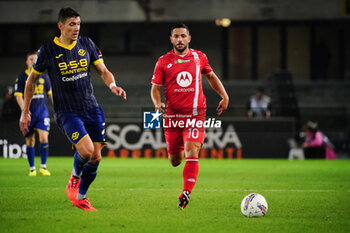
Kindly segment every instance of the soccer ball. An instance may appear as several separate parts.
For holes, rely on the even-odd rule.
[[[241,211],[244,216],[249,217],[261,217],[266,215],[268,209],[268,205],[266,199],[261,195],[257,193],[252,193],[244,197],[241,203]]]

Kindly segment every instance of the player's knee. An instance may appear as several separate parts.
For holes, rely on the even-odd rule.
[[[41,132],[40,134],[39,132],[39,139],[40,143],[47,143],[48,141],[48,133],[44,132],[46,133]]]
[[[25,144],[30,147],[34,147],[35,146],[35,142],[34,141],[30,141]]]
[[[42,143],[48,143],[48,137],[41,137],[43,138],[39,138],[39,142]]]
[[[172,166],[175,167],[179,166],[181,163],[182,162],[175,162],[177,163],[172,163]]]
[[[169,159],[170,162],[173,167],[176,167],[180,165],[182,161],[182,159]]]
[[[84,158],[88,158],[92,159],[94,150],[93,151],[93,146],[92,148],[86,147],[84,148],[80,148],[78,151],[80,155]]]
[[[32,147],[35,145],[35,137],[34,137],[30,136],[32,137],[27,137],[26,140],[26,145]]]
[[[197,143],[189,143],[187,144],[186,145],[184,151],[185,151],[185,155],[188,156],[196,156],[198,155],[201,148],[201,144]]]
[[[198,156],[199,152],[200,149],[195,148],[197,149],[192,148],[194,149],[185,150],[185,153],[186,157],[194,157]]]
[[[102,156],[97,156],[99,157],[92,157],[89,162],[93,164],[99,164],[102,158],[100,157]]]

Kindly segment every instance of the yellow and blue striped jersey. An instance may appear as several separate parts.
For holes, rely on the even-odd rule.
[[[36,84],[33,98],[30,105],[31,117],[34,122],[37,119],[41,119],[49,117],[49,113],[46,104],[46,97],[47,95],[51,95],[52,91],[51,90],[51,86],[49,78],[47,74],[42,74],[39,78]],[[29,73],[27,69],[26,71],[19,74],[17,78],[15,83],[14,94],[16,96],[23,96],[26,83]]]
[[[54,104],[54,109],[56,113],[71,112],[79,113],[88,111],[90,109],[99,106],[94,96],[89,71],[91,62],[95,65],[103,61],[102,54],[99,49],[90,38],[79,36],[77,40],[70,46],[60,43],[57,37],[52,41],[40,47],[35,61],[33,67],[33,72],[34,72],[40,75],[47,69],[52,85]]]

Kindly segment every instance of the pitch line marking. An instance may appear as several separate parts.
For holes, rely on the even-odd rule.
[[[286,189],[197,189],[197,191],[214,192],[306,192],[323,193],[344,192],[350,192],[350,190],[331,190],[321,189],[317,190],[307,189],[309,190],[293,189],[290,190]],[[144,188],[125,188],[125,190],[132,191],[172,191],[176,189],[164,189]],[[108,189],[102,188],[92,188],[90,189],[97,190],[124,190],[121,188],[106,188]]]
[[[320,193],[324,193],[345,192],[350,193],[350,190],[345,190],[323,189],[308,189],[306,190],[300,189],[250,189],[197,189],[197,191],[214,192],[303,192]],[[90,188],[89,190],[103,191],[104,190],[117,190],[122,191],[120,190],[133,191],[174,191],[178,189],[168,189],[160,188],[162,189],[148,188]],[[61,190],[65,188],[66,187],[39,187],[41,188],[35,187],[0,187],[0,190],[5,189],[16,189],[29,190],[33,189],[38,190],[36,189],[55,190]]]

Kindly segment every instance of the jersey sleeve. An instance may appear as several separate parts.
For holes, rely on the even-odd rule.
[[[152,79],[151,83],[157,85],[164,85],[164,71],[161,59],[159,58],[155,66],[154,71],[152,78]]]
[[[102,53],[95,43],[89,38],[88,37],[89,42],[87,43],[89,43],[90,53],[91,61],[95,66],[100,63],[103,62],[104,62],[103,59]]]
[[[203,53],[202,56],[203,66],[202,70],[202,74],[207,74],[211,72],[212,70],[211,66],[209,64],[207,56]]]
[[[46,56],[45,47],[43,46],[41,46],[40,49],[39,49],[34,62],[32,70],[33,72],[39,75],[42,75],[46,69],[48,65],[48,60],[49,60]]]
[[[20,77],[22,76],[18,76],[15,83],[14,88],[14,96],[23,96],[24,92],[25,84],[25,80]]]
[[[50,80],[48,76],[49,75],[45,75],[45,81],[44,85],[45,91],[47,94],[47,95],[51,95],[52,94],[52,90]]]

